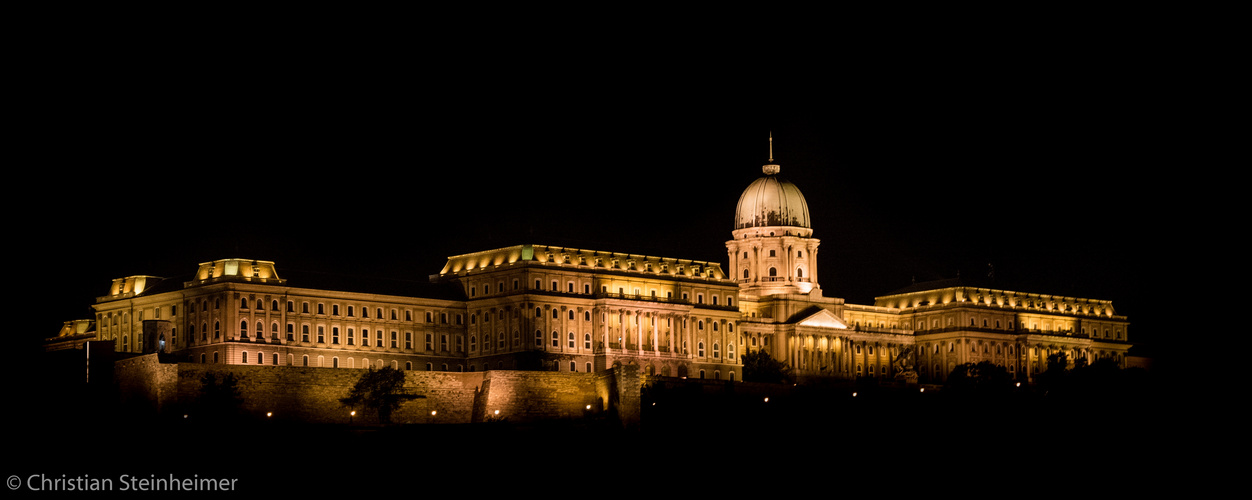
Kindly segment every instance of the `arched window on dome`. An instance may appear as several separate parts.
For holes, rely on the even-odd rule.
[[[745,268],[743,270],[743,279],[749,279],[750,275],[749,274],[749,269]]]
[[[803,278],[803,269],[801,268],[797,268],[796,271],[796,277],[799,278]]]
[[[770,278],[775,277],[777,276],[777,272],[776,268],[772,267],[768,269],[768,274]]]

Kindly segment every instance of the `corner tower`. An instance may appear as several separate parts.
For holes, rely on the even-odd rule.
[[[762,168],[763,176],[752,182],[743,192],[737,205],[732,240],[726,242],[730,267],[729,272],[738,281],[742,294],[761,296],[784,294],[811,294],[821,296],[817,278],[817,253],[819,240],[811,237],[813,233],[806,201],[797,186],[779,176],[780,166],[774,163],[771,134],[769,161]]]

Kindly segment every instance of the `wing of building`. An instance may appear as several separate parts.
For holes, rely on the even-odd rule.
[[[47,341],[48,349],[80,347],[85,340],[106,341],[119,353],[164,353],[180,362],[341,368],[392,367],[407,370],[468,372],[500,369],[594,372],[618,365],[637,365],[643,374],[741,381],[743,354],[761,349],[790,366],[798,377],[883,378],[906,383],[939,383],[959,364],[991,361],[1025,382],[1046,369],[1048,356],[1063,352],[1071,362],[1109,358],[1124,366],[1129,343],[1127,318],[1117,315],[1110,301],[976,287],[956,280],[918,284],[878,298],[873,305],[848,304],[821,292],[817,257],[819,246],[804,197],[771,160],[742,193],[734,214],[726,268],[721,263],[592,249],[525,244],[452,256],[438,273],[421,280],[350,279],[331,273],[281,272],[275,262],[235,258],[202,263],[187,277],[130,276],[114,280],[106,294],[96,299],[94,318],[67,323],[61,334]]]

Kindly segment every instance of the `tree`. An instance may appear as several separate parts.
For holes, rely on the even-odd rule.
[[[205,417],[205,421],[211,421],[223,418],[230,418],[239,416],[242,400],[238,386],[238,381],[233,373],[226,373],[220,379],[215,372],[205,372],[201,378],[201,390],[196,402],[198,403],[197,413]]]
[[[790,380],[789,368],[786,363],[776,360],[765,350],[749,351],[741,356],[741,361],[743,365],[743,381],[750,382],[784,383]]]
[[[424,397],[408,393],[404,388],[404,381],[405,377],[402,371],[389,367],[384,367],[377,370],[370,368],[361,377],[350,391],[349,396],[340,399],[341,404],[351,407],[358,407],[376,411],[380,423],[390,423],[392,413],[398,409],[404,402]]]
[[[1014,386],[1012,376],[1004,367],[988,361],[983,361],[976,364],[972,363],[965,363],[956,367],[949,375],[945,385],[945,391],[961,395],[994,396],[1006,394]]]

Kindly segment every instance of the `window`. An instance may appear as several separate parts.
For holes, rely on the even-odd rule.
[[[590,333],[585,333],[584,336],[584,349],[591,349],[591,342],[592,337]]]
[[[557,331],[553,331],[552,334],[552,346],[555,347],[559,347],[559,334]]]
[[[325,343],[325,335],[324,326],[317,326],[317,343]]]
[[[572,349],[573,348],[575,348],[575,343],[576,341],[574,332],[569,332],[568,337],[568,347]]]
[[[242,320],[240,326],[240,336],[246,339],[248,336],[248,329],[247,320]]]
[[[390,348],[398,348],[398,332],[394,331],[390,331]]]
[[[279,364],[279,355],[276,353],[272,355],[272,364],[277,365]]]
[[[542,333],[540,330],[536,330],[535,335],[535,343],[536,347],[541,347],[543,346],[543,342]]]
[[[377,330],[375,337],[376,339],[376,347],[383,347],[383,330],[379,329],[381,330]]]
[[[309,342],[309,325],[302,325],[302,342]]]
[[[719,344],[715,341],[712,346],[712,353],[714,358],[718,358],[720,353]]]
[[[241,360],[244,365],[248,362],[248,353],[247,351],[243,351]]]
[[[698,343],[697,354],[700,357],[704,357],[704,343],[705,342],[701,341]]]
[[[406,332],[405,335],[405,347],[403,347],[407,350],[412,349],[412,332]]]
[[[349,327],[346,331],[346,345],[354,345],[354,329]]]
[[[332,344],[338,345],[340,340],[339,333],[339,327],[332,327]]]
[[[432,334],[426,333],[424,343],[426,351],[433,351],[433,343]]]

